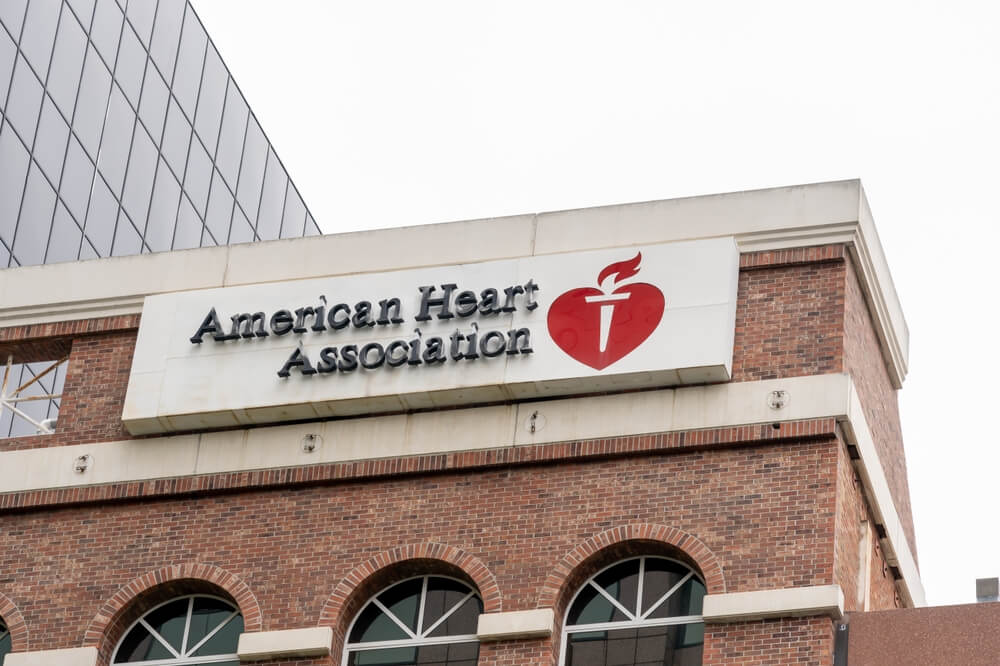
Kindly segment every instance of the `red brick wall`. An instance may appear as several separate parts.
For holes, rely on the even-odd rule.
[[[703,663],[707,666],[714,665],[766,666],[804,664],[820,666],[830,666],[833,662],[833,623],[828,617],[785,619],[706,626],[706,644]]]

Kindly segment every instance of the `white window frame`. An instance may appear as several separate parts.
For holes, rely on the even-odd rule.
[[[198,643],[183,651],[187,654],[195,652],[206,642],[241,613],[239,607],[229,600],[218,596],[206,594],[192,594],[175,597],[161,603],[146,611],[124,631],[113,652],[110,662],[111,666],[115,666],[115,660],[124,640],[135,627],[141,624],[171,652],[178,656],[173,658],[143,661],[139,662],[127,662],[133,666],[188,666],[200,664],[210,664],[227,661],[240,660],[235,652],[231,654],[196,657],[187,657],[179,654],[144,620],[147,616],[163,606],[182,600],[188,600],[182,648],[186,645],[192,614],[194,600],[198,598],[206,598],[220,601],[234,608],[232,613]]]
[[[560,652],[560,666],[566,666],[568,638],[569,634],[585,632],[691,624],[705,621],[702,615],[677,616],[666,618],[647,618],[673,594],[679,590],[692,576],[705,586],[705,581],[689,564],[673,558],[651,555],[635,556],[615,561],[588,578],[586,582],[579,587],[568,604],[563,619]],[[647,609],[643,614],[641,609],[646,559],[664,560],[678,564],[689,571],[685,576]],[[636,608],[632,610],[626,608],[593,581],[610,568],[638,559],[640,564],[638,580]],[[568,616],[581,592],[589,587],[593,587],[616,608],[627,616],[628,620],[568,626]]]
[[[432,637],[427,636],[471,598],[476,597],[483,601],[475,588],[466,581],[454,577],[438,574],[427,574],[398,581],[376,592],[357,612],[350,625],[346,634],[348,641],[356,623],[368,606],[374,604],[411,637],[397,640],[356,643],[345,642],[342,659],[342,666],[347,666],[350,653],[379,649],[429,646],[434,645],[479,642],[478,636],[473,634]],[[384,606],[377,598],[384,592],[394,587],[416,579],[422,579],[417,626],[417,632],[412,631]],[[447,611],[433,624],[427,628],[423,628],[423,619],[429,578],[440,578],[455,581],[467,587],[470,591]]]

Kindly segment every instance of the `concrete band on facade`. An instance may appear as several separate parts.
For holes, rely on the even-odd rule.
[[[129,438],[117,411],[119,437],[101,436],[96,425],[74,442],[71,431],[0,446],[0,519],[99,508],[109,516],[148,502],[234,502],[243,497],[284,507],[296,496],[316,502],[313,492],[353,487],[360,491],[400,483],[430,502],[439,484],[502,472],[535,484],[571,469],[583,474],[602,470],[631,483],[654,455],[661,466],[676,458],[722,478],[729,468],[713,470],[713,461],[738,450],[752,460],[756,447],[767,451],[760,478],[746,476],[752,462],[729,481],[741,500],[723,510],[735,521],[754,522],[754,490],[772,482],[767,469],[837,470],[817,511],[830,514],[831,551],[802,579],[773,586],[742,569],[734,550],[727,551],[704,603],[706,664],[726,663],[718,651],[723,644],[751,646],[758,632],[776,632],[828,656],[833,622],[861,603],[877,608],[924,605],[924,596],[913,550],[901,444],[895,442],[893,411],[880,420],[878,400],[893,398],[906,373],[907,330],[859,182],[846,182],[524,216],[8,270],[0,274],[0,350],[60,341],[73,353],[75,341],[100,338],[123,359],[107,376],[125,372],[146,296],[229,286],[280,283],[332,275],[366,275],[382,271],[551,255],[603,248],[732,236],[740,250],[741,298],[768,297],[771,280],[810,280],[811,266],[839,284],[842,323],[841,347],[855,346],[828,363],[825,348],[802,353],[824,356],[805,371],[753,367],[758,358],[734,358],[732,382],[468,406],[289,423],[281,416],[255,427]],[[556,658],[569,596],[606,556],[653,552],[698,560],[684,549],[719,549],[719,537],[707,545],[695,527],[672,543],[631,537],[615,543],[589,525],[567,543],[594,543],[547,556],[549,579],[535,571],[530,591],[513,587],[510,571],[487,571],[496,588],[479,622],[480,663],[544,663]],[[366,545],[347,578],[311,580],[311,587],[333,592],[324,609],[275,613],[272,584],[258,580],[258,626],[240,637],[239,656],[244,661],[312,658],[338,664],[347,625],[358,607],[399,564],[433,558],[392,560],[376,554],[403,545],[391,541]],[[104,664],[112,619],[132,601],[123,597],[88,633],[87,651],[37,634],[10,664]],[[857,562],[857,517],[874,534],[869,545],[885,563],[884,582],[872,581]],[[442,549],[462,548],[482,566],[510,568],[505,559],[532,558],[442,537]],[[663,520],[643,519],[669,532],[673,512],[664,511]],[[611,517],[611,531],[628,532],[627,524]],[[776,549],[773,562],[799,560]],[[871,345],[845,338],[870,333]],[[30,627],[40,614],[33,608],[24,622]],[[799,493],[814,493],[806,478]]]

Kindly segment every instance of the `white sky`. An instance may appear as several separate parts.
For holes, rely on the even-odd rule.
[[[900,396],[923,582],[931,604],[974,602],[974,578],[1000,575],[1000,528],[997,522],[1000,443],[993,421],[998,323],[995,268],[1000,229],[1000,2],[967,0],[728,2],[404,2],[194,0],[198,12],[324,233],[417,224],[862,177],[911,331],[910,375]]]

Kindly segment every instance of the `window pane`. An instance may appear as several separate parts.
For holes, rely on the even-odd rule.
[[[68,0],[68,4],[72,9],[77,19],[85,29],[89,29],[90,24],[94,10],[95,0]]]
[[[0,4],[0,19],[12,35],[19,36],[25,13],[27,0],[3,0]]]
[[[196,209],[200,215],[204,215],[212,176],[212,163],[199,140],[192,138],[184,189],[190,197]]]
[[[46,97],[43,104],[38,133],[33,154],[45,173],[53,183],[57,183],[59,179],[69,133],[69,128],[57,110],[51,99]]]
[[[693,615],[700,615],[702,611],[702,604],[705,593],[705,586],[699,581],[693,577],[669,597],[655,610],[650,614],[649,618],[660,618]]]
[[[619,630],[604,632],[590,632],[568,635],[566,665],[571,666],[700,666],[702,662],[702,644],[685,642],[685,637],[689,635],[684,626],[667,626]]]
[[[187,197],[182,195],[178,214],[177,225],[173,243],[173,249],[178,250],[199,247],[202,234],[203,226]]]
[[[457,604],[471,591],[468,585],[454,580],[438,577],[428,578],[427,594],[424,603],[424,616],[423,629],[425,630],[431,626],[446,612],[450,610]]]
[[[240,208],[236,205],[233,215],[233,219],[228,244],[234,244],[254,241],[256,237],[245,216]]]
[[[4,30],[0,29],[0,110],[6,102],[7,94],[9,88],[11,75],[13,71],[17,54],[16,50],[16,46]]]
[[[26,56],[40,78],[45,78],[52,50],[62,0],[33,0],[29,4],[20,41],[21,50]]]
[[[46,89],[67,118],[71,118],[81,75],[86,45],[86,36],[77,21],[72,18],[68,9],[65,9],[60,24],[47,83]]]
[[[76,260],[79,254],[82,232],[79,227],[72,219],[62,203],[58,203],[48,249],[45,259],[46,264]]]
[[[93,47],[88,47],[80,93],[78,97],[76,114],[73,120],[74,127],[83,146],[92,158],[96,160],[100,138],[100,133],[104,122],[111,85],[111,75],[99,59]]]
[[[134,0],[128,3],[126,10],[126,16],[143,44],[148,45],[149,43],[153,20],[156,7],[156,2],[149,0]]]
[[[138,38],[130,27],[126,26],[123,30],[121,45],[115,70],[115,78],[131,103],[136,109],[138,107],[143,75],[146,62],[146,53]]]
[[[166,641],[176,650],[180,650],[182,646],[182,640],[188,613],[189,599],[180,599],[164,605],[144,616],[144,620]]]
[[[70,137],[69,144],[60,191],[60,195],[70,211],[78,222],[82,223],[85,217],[94,174],[94,166],[75,137]]]
[[[22,265],[35,265],[43,262],[55,205],[55,193],[36,165],[32,165],[30,171],[13,248],[13,253]]]
[[[26,145],[30,146],[33,140],[42,101],[42,85],[31,71],[23,57],[19,57],[17,61],[5,111],[8,120],[12,123]]]
[[[235,654],[237,649],[238,639],[244,628],[243,616],[236,616],[229,621],[194,652],[191,656],[201,656]]]
[[[151,54],[164,78],[169,82],[172,78],[177,49],[180,37],[180,30],[185,7],[185,0],[159,0],[157,10],[151,47]]]
[[[355,623],[349,639],[351,643],[370,642],[389,640],[405,640],[409,637],[403,629],[374,604],[369,604],[362,612]]]
[[[423,579],[418,578],[400,583],[378,595],[378,600],[398,619],[413,631],[416,631],[420,597],[423,584]]]
[[[257,226],[259,237],[267,239],[275,239],[279,237],[285,197],[288,186],[288,179],[273,150],[269,150],[267,164],[261,198]]]
[[[589,584],[587,584],[579,593],[568,615],[567,625],[590,624],[617,621],[623,621],[629,618]]]
[[[255,119],[250,117],[243,153],[243,161],[240,169],[239,182],[236,191],[236,197],[251,223],[255,224],[256,220],[268,146],[262,131]]]
[[[10,245],[13,241],[14,231],[18,215],[29,162],[29,154],[15,134],[11,126],[5,124],[0,135],[0,174],[4,174],[0,179],[0,236]]]
[[[621,563],[610,568],[595,577],[594,583],[606,591],[611,597],[619,602],[629,613],[634,613],[636,609],[638,588],[639,560],[635,559]]]
[[[151,61],[147,60],[145,80],[143,84],[142,97],[139,107],[139,116],[146,128],[154,139],[155,143],[159,144],[162,134],[164,123],[166,118],[169,95],[168,88]]]
[[[199,86],[202,75],[202,66],[204,61],[207,37],[193,11],[189,9],[185,16],[181,39],[173,81],[171,88],[188,118],[193,118],[196,105]]]
[[[112,88],[98,163],[98,170],[103,174],[114,194],[118,196],[121,192],[127,164],[135,116],[117,85]]]
[[[176,102],[171,99],[167,117],[161,151],[178,179],[183,177],[190,136],[191,128]]]
[[[689,569],[681,564],[658,558],[646,558],[645,563],[645,575],[643,583],[643,593],[642,612],[648,611],[651,605],[660,599],[689,573]]]
[[[132,256],[140,253],[142,249],[142,240],[138,232],[129,220],[124,210],[120,212],[113,243],[112,256]]]
[[[129,663],[142,661],[152,658],[168,658],[174,656],[156,641],[145,627],[137,625],[128,633],[118,648],[114,663]],[[155,649],[162,654],[156,656],[152,656]]]
[[[213,170],[210,199],[206,217],[206,225],[217,243],[224,244],[228,241],[229,230],[233,207],[233,198],[217,170]]]
[[[289,182],[284,208],[283,219],[280,235],[281,238],[293,238],[302,236],[306,213],[304,204],[296,189],[293,184]]]
[[[118,203],[102,179],[97,177],[94,184],[85,229],[85,234],[99,255],[105,257],[110,255],[114,231],[118,210]]]
[[[216,166],[231,188],[235,188],[249,112],[246,104],[235,85],[230,80],[216,158]]]
[[[349,666],[476,666],[478,661],[479,643],[460,643],[459,644],[410,647],[357,651],[350,653],[348,661]]]
[[[214,154],[225,101],[228,73],[220,57],[214,47],[210,43],[207,50],[195,123],[195,129],[210,153]]]
[[[478,619],[482,611],[482,601],[477,597],[471,597],[464,602],[460,608],[453,613],[428,635],[434,637],[469,635],[476,635]],[[425,627],[431,626],[431,622],[425,621]]]
[[[180,194],[180,185],[173,177],[162,158],[158,167],[148,221],[146,227],[145,240],[153,252],[169,250],[171,246],[178,209]]]
[[[154,144],[141,125],[137,125],[134,134],[133,145],[129,162],[122,203],[132,219],[140,226],[144,226],[154,178],[154,173],[158,157]]]
[[[209,633],[230,617],[235,609],[229,604],[220,600],[204,597],[195,599],[192,614],[187,645],[189,649],[201,642]],[[218,654],[205,652],[204,654]],[[235,643],[232,650],[235,652]]]
[[[95,16],[90,34],[90,38],[103,58],[109,69],[114,67],[123,19],[123,15],[115,0],[97,0],[97,4]]]

